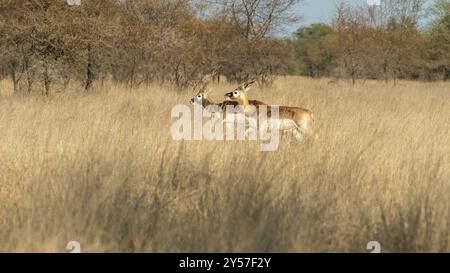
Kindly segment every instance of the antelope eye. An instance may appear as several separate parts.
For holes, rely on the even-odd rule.
[[[234,96],[238,96],[239,94],[239,92],[235,91],[233,93]]]
[[[197,98],[200,99],[203,97],[200,95],[198,95]]]

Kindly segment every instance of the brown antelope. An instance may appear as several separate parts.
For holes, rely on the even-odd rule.
[[[217,103],[208,98],[209,93],[206,89],[208,84],[207,83],[203,83],[197,94],[189,101],[193,104],[200,105],[207,111],[213,114],[213,119],[220,121],[228,127],[236,124],[244,124],[244,127],[247,121],[250,124],[255,124],[254,119],[250,118],[243,113],[243,109],[239,104],[239,102],[228,99],[222,102]],[[248,103],[256,107],[266,104],[262,102],[255,100],[249,100]],[[194,87],[195,92],[196,91],[197,83]],[[249,130],[246,130],[245,133],[247,135]],[[231,113],[231,116],[227,115]]]
[[[195,96],[190,100],[191,104],[195,104],[202,105],[203,108],[207,110],[212,106],[218,107],[224,112],[226,111],[226,107],[229,106],[239,106],[239,102],[231,100],[226,100],[222,102],[218,103],[215,102],[208,98],[209,91],[206,91],[206,90],[208,83],[203,83],[199,89],[199,90]],[[262,105],[266,105],[263,102],[255,100],[249,100],[248,103],[255,106]],[[198,88],[198,84],[197,83],[194,87],[194,92]]]
[[[264,124],[270,127],[274,125],[282,131],[292,131],[297,140],[303,140],[305,136],[312,134],[312,127],[314,120],[312,111],[303,108],[283,106],[278,106],[279,114],[277,120],[272,119],[271,108],[272,106],[268,106],[267,111],[268,122]],[[240,106],[242,106],[247,113],[245,114],[251,114],[245,109],[251,109],[251,104],[248,98],[248,92],[255,81],[251,81],[241,85],[233,91],[225,94],[225,96],[234,101],[238,102]],[[256,112],[259,113],[259,105],[255,105]]]

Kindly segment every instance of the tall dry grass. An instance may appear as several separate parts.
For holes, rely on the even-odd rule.
[[[81,243],[82,251],[151,252],[365,252],[367,242],[375,240],[381,242],[383,252],[431,252],[450,251],[450,83],[404,82],[395,88],[376,81],[352,86],[346,83],[327,85],[327,81],[295,78],[280,78],[271,90],[252,90],[253,97],[270,103],[302,106],[315,110],[317,139],[298,144],[288,136],[284,137],[278,151],[269,153],[259,152],[259,142],[174,142],[170,135],[170,109],[177,104],[186,104],[192,93],[149,86],[138,90],[130,90],[108,85],[86,94],[77,88],[46,98],[38,96],[1,96],[0,105],[0,251],[30,252],[45,251],[64,252],[68,241],[75,240]],[[232,85],[214,85],[214,95],[218,100]],[[2,82],[0,89],[9,91],[10,83]]]

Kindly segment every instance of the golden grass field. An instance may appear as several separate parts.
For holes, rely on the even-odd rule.
[[[383,252],[450,252],[450,83],[401,82],[397,87],[374,81],[353,86],[345,82],[328,86],[328,81],[289,77],[278,79],[270,90],[252,89],[253,98],[276,104],[307,107],[315,112],[317,138],[300,143],[288,136],[283,137],[278,151],[260,152],[259,142],[192,141],[178,142],[172,140],[170,133],[172,106],[186,103],[195,94],[190,90],[180,92],[157,86],[148,86],[133,90],[111,85],[86,93],[76,86],[65,92],[48,97],[8,95],[12,85],[4,80],[0,86],[0,252],[66,252],[66,242],[74,240],[81,243],[82,252],[366,252],[368,241],[380,241]],[[221,99],[234,85],[211,85],[213,98]]]

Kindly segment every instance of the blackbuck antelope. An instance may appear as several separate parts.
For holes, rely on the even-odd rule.
[[[200,105],[206,110],[213,110],[218,111],[216,110],[222,109],[222,111],[224,111],[227,105],[236,106],[238,105],[238,103],[234,101],[229,100],[221,102],[222,103],[217,103],[208,98],[209,91],[206,90],[208,84],[207,83],[203,83],[200,87],[199,89],[197,84],[193,87],[194,91],[198,91],[196,95],[190,100],[191,104],[195,104]],[[216,109],[212,108],[215,107]]]
[[[267,105],[267,122],[261,126],[267,126],[267,129],[276,128],[281,131],[291,131],[297,140],[303,140],[305,136],[311,135],[314,119],[312,111],[303,108],[295,107]],[[251,115],[255,110],[257,115],[260,110],[260,105],[253,105],[256,107],[251,107],[252,105],[248,97],[248,92],[256,81],[251,81],[241,85],[233,91],[225,94],[225,96],[233,101],[238,102],[240,106],[242,106],[247,115]],[[278,107],[279,111],[278,119],[272,117],[271,107]]]
[[[239,104],[239,102],[228,99],[223,101],[224,102],[217,103],[208,98],[209,93],[206,89],[208,84],[207,83],[203,83],[195,96],[190,100],[192,104],[201,105],[205,111],[207,111],[213,114],[213,118],[217,121],[220,121],[227,126],[234,126],[236,123],[241,124],[246,124],[247,121],[250,124],[254,124],[254,119],[248,118],[248,116],[244,113],[243,109]],[[248,103],[253,106],[257,107],[261,105],[265,105],[263,102],[255,100],[249,100]],[[197,91],[197,83],[194,87],[194,91]],[[248,131],[247,129],[246,135]]]
[[[217,103],[213,101],[208,97],[209,91],[206,90],[208,85],[208,83],[203,83],[199,89],[197,84],[194,87],[194,91],[197,91],[197,94],[190,100],[191,104],[197,104],[202,106],[205,110],[212,109],[214,109],[209,107],[215,107],[217,110],[217,107],[223,111],[225,114],[227,106],[232,106],[234,107],[239,106],[239,102],[231,100],[226,100],[222,102],[218,103]],[[248,103],[255,106],[262,105],[266,105],[263,102],[255,100],[249,100]]]

